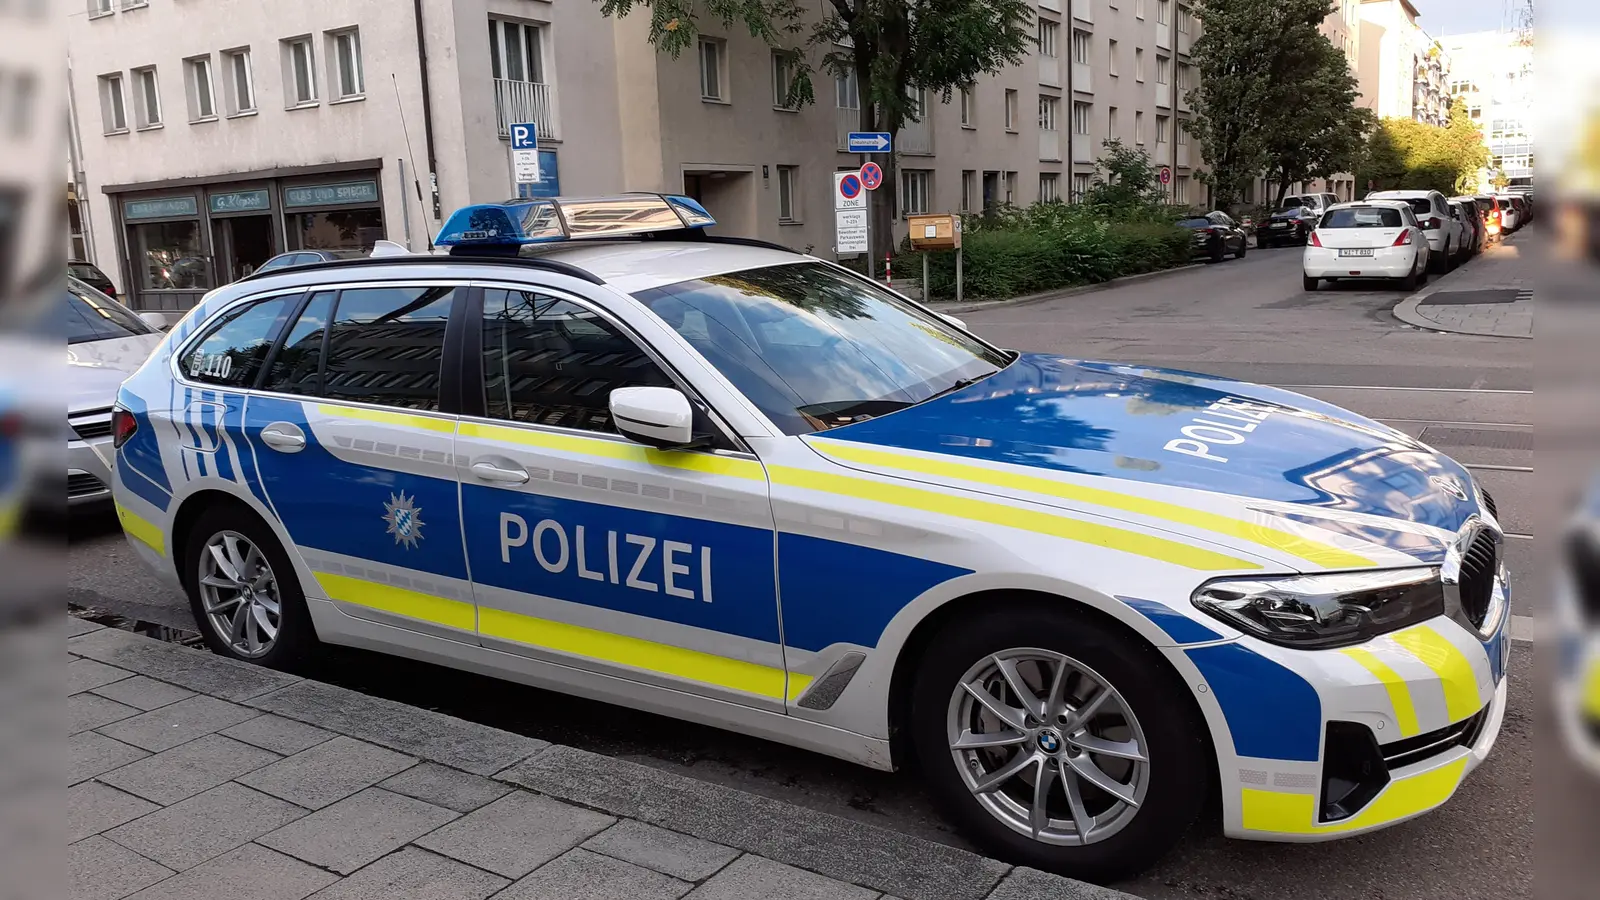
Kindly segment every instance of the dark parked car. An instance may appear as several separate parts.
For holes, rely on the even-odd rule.
[[[1247,250],[1247,234],[1230,216],[1220,211],[1213,211],[1205,216],[1180,220],[1177,225],[1194,231],[1192,257],[1206,257],[1215,262],[1221,262],[1229,252],[1238,258],[1243,258]]]
[[[1272,214],[1267,221],[1257,229],[1258,246],[1263,248],[1286,244],[1305,244],[1320,220],[1320,208],[1304,202],[1303,197],[1288,197],[1282,208]]]
[[[70,276],[111,297],[116,297],[116,288],[109,278],[93,264],[84,261],[74,260],[68,260],[67,271]]]

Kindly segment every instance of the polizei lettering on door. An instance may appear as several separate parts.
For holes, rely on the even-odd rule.
[[[1212,404],[1179,431],[1184,436],[1168,441],[1163,449],[1169,451],[1222,463],[1228,463],[1228,457],[1215,452],[1214,448],[1243,444],[1259,425],[1278,409],[1274,407],[1235,398],[1224,398]]]
[[[500,552],[502,563],[511,564],[513,549],[532,554],[541,568],[552,574],[574,573],[576,577],[689,600],[713,601],[712,588],[711,547],[645,535],[586,529],[582,524],[569,529],[554,519],[542,519],[531,526],[519,515],[501,511],[499,518]]]

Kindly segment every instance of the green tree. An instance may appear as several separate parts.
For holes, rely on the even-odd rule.
[[[1092,185],[1082,199],[1084,204],[1102,217],[1112,221],[1144,220],[1157,217],[1166,206],[1166,193],[1152,167],[1151,159],[1144,150],[1128,148],[1118,138],[1104,142],[1104,154],[1096,161],[1096,175]]]
[[[1442,128],[1406,118],[1384,119],[1371,136],[1358,178],[1364,183],[1372,182],[1374,189],[1405,189],[1436,190],[1448,194],[1460,193],[1474,188],[1480,170],[1488,163],[1489,155],[1481,130],[1471,118],[1463,100],[1457,97],[1452,106],[1449,126]]]
[[[1308,42],[1308,60],[1298,101],[1261,132],[1267,176],[1279,186],[1273,208],[1280,206],[1293,184],[1355,171],[1360,165],[1370,135],[1378,123],[1372,110],[1356,106],[1360,94],[1358,80],[1352,73],[1345,54],[1325,39]]]
[[[695,45],[702,19],[717,23],[725,31],[742,28],[789,58],[793,75],[789,90],[790,105],[801,106],[816,101],[812,75],[819,69],[835,77],[853,74],[860,91],[860,131],[886,131],[896,138],[902,126],[924,114],[910,98],[914,89],[948,102],[956,89],[1022,61],[1034,41],[1032,0],[826,0],[817,4],[818,14],[799,0],[596,0],[605,16],[623,17],[639,7],[650,9],[649,41],[657,50],[674,58]],[[893,247],[894,190],[873,203],[873,256],[882,258]],[[894,154],[874,154],[885,171],[886,185],[898,184]]]
[[[1334,10],[1334,0],[1198,0],[1195,13],[1203,28],[1191,51],[1199,71],[1199,84],[1187,96],[1196,114],[1188,129],[1196,137],[1210,170],[1199,175],[1212,189],[1214,206],[1225,209],[1238,202],[1246,183],[1271,167],[1291,167],[1332,174],[1351,162],[1348,130],[1366,128],[1370,120],[1353,111],[1356,89],[1346,67],[1340,71],[1344,57],[1319,30],[1323,22]]]

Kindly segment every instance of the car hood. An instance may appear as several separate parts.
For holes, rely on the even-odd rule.
[[[1152,490],[1141,486],[1203,490],[1239,514],[1265,513],[1430,558],[1443,554],[1438,528],[1454,534],[1481,508],[1472,480],[1464,467],[1406,434],[1336,406],[1285,390],[1181,371],[1024,354],[1004,370],[963,390],[884,416],[807,437],[811,447],[845,465],[903,475],[871,461],[883,455],[847,452],[868,445],[1034,469],[1028,474],[1088,484],[1116,478],[1144,496],[1168,497],[1181,504],[1184,493]],[[984,491],[1009,493],[997,478]],[[1019,499],[1061,503],[1018,492]],[[1405,539],[1386,534],[1392,529],[1412,535]]]
[[[111,406],[115,400],[119,386],[145,362],[164,338],[162,334],[154,333],[107,340],[75,343],[67,346],[66,371],[62,386],[66,392],[68,413],[91,409],[103,409]]]

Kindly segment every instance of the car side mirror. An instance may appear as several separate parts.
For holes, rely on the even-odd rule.
[[[159,331],[164,331],[170,327],[171,323],[169,319],[165,314],[158,312],[139,312],[138,316],[145,324]]]
[[[609,396],[609,410],[617,430],[632,441],[662,449],[686,449],[695,443],[693,432],[693,409],[687,397],[678,389],[663,387],[625,387],[614,389]]]
[[[948,323],[963,331],[967,330],[966,323],[961,319],[952,315],[940,314],[942,318]]]

